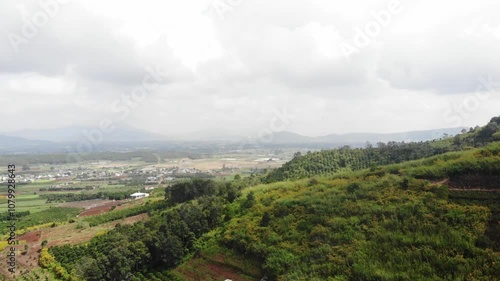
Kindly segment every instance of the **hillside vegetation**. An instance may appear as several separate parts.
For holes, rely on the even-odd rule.
[[[500,117],[493,117],[486,126],[482,127],[471,128],[469,132],[453,137],[449,137],[444,139],[417,143],[392,142],[386,143],[378,143],[376,148],[369,143],[365,149],[357,148],[353,149],[347,146],[339,149],[335,149],[316,152],[303,155],[299,153],[295,155],[294,159],[268,174],[264,181],[268,183],[286,180],[291,180],[309,177],[317,175],[331,174],[343,171],[359,170],[379,165],[385,165],[420,159],[449,152],[484,146],[491,142],[500,140]]]
[[[450,197],[450,189],[439,181],[459,175],[497,176],[495,188],[500,192],[500,144],[496,143],[482,149],[442,155],[423,160],[377,168],[355,173],[344,173],[328,178],[317,178],[257,186],[250,189],[254,202],[249,208],[246,199],[240,200],[231,207],[238,215],[220,230],[218,242],[247,256],[262,261],[263,268],[274,280],[492,280],[500,271],[500,257],[497,234],[491,228],[498,230],[498,207],[495,211],[485,205],[454,202]],[[498,206],[500,197],[495,193],[493,204]]]
[[[457,137],[420,144],[389,144],[375,148],[330,150],[296,157],[282,168],[271,172],[266,176],[237,177],[230,183],[211,179],[195,179],[178,183],[167,189],[164,202],[144,207],[152,219],[131,226],[123,225],[82,245],[55,247],[42,251],[40,264],[63,280],[221,280],[229,276],[242,276],[242,280],[258,280],[265,275],[272,280],[494,280],[500,271],[500,142],[496,142],[500,118],[493,118],[487,126],[474,129]],[[220,274],[214,278],[214,269]]]

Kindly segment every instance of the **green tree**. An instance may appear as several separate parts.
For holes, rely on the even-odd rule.
[[[264,213],[260,222],[260,226],[262,227],[266,227],[270,225],[269,224],[271,220],[271,216],[269,212],[264,212]]]
[[[255,195],[253,191],[252,191],[248,193],[245,200],[242,205],[243,208],[247,208],[247,209],[252,207],[255,203]]]

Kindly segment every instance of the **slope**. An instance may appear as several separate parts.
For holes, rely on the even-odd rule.
[[[436,155],[452,151],[458,151],[486,145],[493,141],[500,140],[500,117],[494,117],[486,126],[474,129],[466,133],[445,139],[414,143],[394,142],[382,143],[378,143],[378,147],[373,147],[369,144],[365,149],[345,147],[339,149],[327,150],[302,155],[298,152],[295,156],[294,159],[277,169],[269,173],[265,180],[268,183],[285,180],[291,180],[324,174],[332,174],[340,171],[349,170],[358,170],[378,165],[384,165],[419,159]]]
[[[484,148],[463,152],[446,154],[422,160],[361,171],[340,173],[334,176],[276,183],[248,188],[246,197],[231,205],[233,219],[221,229],[215,242],[237,251],[251,259],[261,261],[263,270],[274,280],[461,280],[465,279],[482,280],[492,280],[500,270],[499,242],[490,223],[498,224],[499,191],[500,165],[500,144],[496,143]],[[465,175],[473,175],[478,178],[487,176],[498,180],[489,187],[497,191],[489,195],[490,205],[477,204],[471,201],[459,203],[444,183],[445,179],[456,179]]]

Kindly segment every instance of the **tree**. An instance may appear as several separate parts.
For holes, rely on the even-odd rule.
[[[365,148],[370,149],[374,148],[373,147],[373,146],[368,140],[365,145]]]
[[[271,216],[269,212],[266,211],[263,215],[263,216],[260,222],[260,226],[263,227],[267,227],[269,224],[271,220]]]
[[[49,253],[47,248],[43,248],[41,251],[39,259],[39,263],[40,267],[45,268],[49,267],[49,265],[55,261],[55,258]]]
[[[347,190],[348,193],[353,193],[359,189],[360,187],[361,186],[357,183],[352,183],[348,185]]]
[[[253,191],[252,191],[247,194],[246,199],[243,203],[242,206],[244,208],[250,208],[254,205],[255,201],[255,195]]]
[[[406,178],[404,178],[402,184],[401,182],[401,186],[403,190],[407,190],[409,186],[409,180]]]
[[[76,275],[81,278],[85,280],[94,281],[98,281],[103,279],[103,274],[99,267],[99,264],[98,264],[96,259],[87,256],[83,256],[79,261],[75,263],[75,267]]]

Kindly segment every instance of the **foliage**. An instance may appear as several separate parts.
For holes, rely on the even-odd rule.
[[[173,268],[181,263],[187,254],[194,250],[194,242],[203,234],[219,226],[223,220],[225,207],[227,203],[227,194],[222,193],[217,196],[202,196],[188,202],[182,203],[161,213],[157,212],[151,212],[151,210],[164,210],[168,207],[164,201],[144,205],[134,209],[138,211],[148,207],[152,216],[149,221],[136,223],[135,225],[117,225],[115,229],[103,235],[95,237],[88,243],[84,245],[74,246],[67,245],[58,247],[53,247],[49,250],[55,257],[56,261],[69,272],[76,272],[79,278],[87,280],[126,280],[133,277],[141,279],[141,275],[149,271],[154,272],[158,267],[164,268]],[[100,216],[88,218],[88,220],[92,226]],[[116,210],[100,217],[106,216],[109,218],[113,212],[121,212]]]
[[[172,205],[189,201],[204,196],[222,196],[230,202],[234,201],[241,193],[240,191],[243,187],[248,185],[249,182],[240,177],[231,182],[222,182],[211,179],[205,179],[197,178],[176,183],[165,190],[165,199]]]
[[[500,176],[500,143],[494,143],[481,149],[441,155],[398,165],[382,166],[356,173],[342,173],[329,178],[318,178],[252,188],[256,203],[247,211],[243,211],[248,199],[242,198],[233,203],[232,209],[241,211],[223,227],[220,242],[227,247],[256,260],[263,261],[262,266],[269,276],[276,280],[327,280],[334,277],[340,280],[491,280],[500,270],[500,252],[494,252],[499,233],[496,225],[500,203],[497,197],[488,196],[490,204],[480,204],[471,200],[480,192],[462,191],[461,203],[457,201],[455,192],[438,183],[430,183],[428,179],[438,180],[472,173],[478,177]]]
[[[32,213],[27,216],[16,217],[16,225],[17,229],[24,229],[28,227],[50,223],[54,223],[65,222],[79,214],[81,210],[77,208],[55,207],[50,208],[36,213]],[[5,234],[8,230],[9,221],[0,221],[0,234]]]
[[[117,200],[121,200],[129,198],[131,193],[135,192],[135,190],[124,190],[126,191],[112,192],[108,192],[86,193],[56,193],[44,194],[40,195],[40,198],[46,199],[46,203],[57,202],[66,202],[81,201],[97,199]]]

